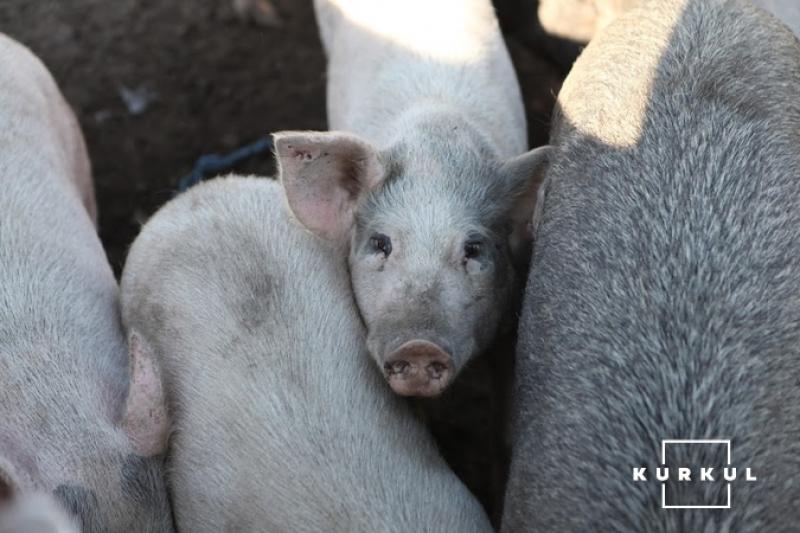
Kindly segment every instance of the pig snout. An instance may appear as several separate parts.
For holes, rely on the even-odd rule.
[[[455,373],[453,361],[451,355],[440,346],[432,342],[421,340],[413,340],[405,343],[388,355],[384,367],[384,374],[392,390],[399,395],[430,397],[439,395],[449,384]]]

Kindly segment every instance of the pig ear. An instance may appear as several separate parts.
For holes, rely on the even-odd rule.
[[[379,185],[383,179],[384,171],[377,152],[370,144],[353,135],[339,132],[282,132],[274,135],[276,153],[280,179],[285,191],[289,206],[298,221],[315,234],[329,240],[344,242],[353,223],[355,212],[360,196]]]
[[[541,191],[541,185],[553,151],[552,146],[546,145],[532,150],[508,161],[503,166],[503,172],[510,184],[510,191],[514,198],[509,213],[511,224],[510,246],[516,256],[526,250],[533,237],[535,222],[535,211],[538,203],[537,199]]]
[[[160,369],[154,352],[143,338],[137,332],[132,332],[129,337],[130,371],[130,384],[121,425],[132,443],[135,453],[145,457],[157,455],[165,451],[169,430],[169,423]]]

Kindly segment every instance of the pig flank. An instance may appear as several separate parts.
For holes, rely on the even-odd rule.
[[[491,530],[482,508],[444,463],[429,435],[407,409],[407,405],[386,388],[364,349],[364,336],[350,288],[345,260],[291,222],[282,188],[272,180],[229,177],[199,185],[166,205],[148,222],[131,248],[121,281],[124,325],[161,359],[175,431],[170,442],[168,478],[178,529],[197,533],[230,531],[355,532],[470,532]]]
[[[355,0],[317,0],[315,4],[322,38],[328,57],[328,113],[331,132],[284,132],[276,135],[276,154],[289,205],[299,222],[349,255],[353,291],[368,332],[367,347],[396,393],[431,397],[443,391],[466,363],[486,348],[512,313],[516,265],[527,263],[527,229],[535,198],[538,167],[547,154],[545,148],[520,156],[526,148],[526,126],[518,84],[489,0],[394,0],[378,3]]]
[[[166,495],[159,475],[148,489],[152,494],[145,506],[120,489],[125,458],[134,452],[148,451],[134,445],[137,435],[124,433],[123,424],[133,415],[128,400],[130,360],[119,321],[117,286],[94,227],[95,211],[88,158],[77,122],[45,67],[25,48],[0,34],[0,190],[0,500],[23,510],[28,493],[49,493],[86,533],[171,532]]]
[[[531,270],[520,320],[513,456],[503,521],[505,531],[754,531],[791,532],[800,524],[800,387],[800,150],[800,46],[789,30],[746,0],[652,0],[620,17],[590,42],[561,89],[552,135],[554,154],[546,173]],[[662,439],[708,439],[731,438],[733,462],[758,473],[758,482],[735,482],[730,510],[661,509],[660,483],[631,482],[631,467],[656,466]],[[725,493],[699,484],[681,482],[675,489],[675,502],[699,505],[725,505]],[[721,462],[707,447],[680,447],[680,466],[718,466]]]

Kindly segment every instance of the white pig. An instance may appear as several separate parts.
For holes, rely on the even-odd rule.
[[[228,531],[323,532],[490,532],[490,526],[479,504],[444,463],[429,436],[403,403],[384,386],[379,372],[370,364],[364,345],[364,333],[351,295],[345,261],[291,222],[280,185],[265,179],[226,178],[200,185],[169,203],[148,222],[129,253],[122,280],[123,320],[136,345],[160,359],[173,427],[168,456],[168,479],[178,529],[195,533]]]
[[[160,533],[173,531],[159,455],[167,433],[152,362],[136,354],[130,359],[119,321],[117,285],[95,230],[95,212],[89,162],[78,124],[46,68],[30,51],[0,33],[0,505],[34,492],[50,493],[87,533]]]
[[[510,324],[517,265],[527,263],[528,227],[535,199],[537,169],[546,158],[547,148],[526,153],[526,127],[519,87],[490,0],[316,0],[315,5],[322,38],[328,57],[328,113],[330,132],[285,132],[275,135],[280,176],[291,208],[299,222],[349,257],[353,290],[368,332],[367,347],[393,390],[401,395],[434,396],[442,392],[468,360],[487,349],[501,328]]]

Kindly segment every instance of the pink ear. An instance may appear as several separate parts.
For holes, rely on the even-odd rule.
[[[152,350],[141,336],[134,332],[129,337],[130,367],[130,385],[121,426],[131,440],[135,453],[145,457],[157,455],[165,451],[169,430],[169,423],[159,366]]]
[[[360,197],[382,181],[384,172],[376,150],[366,142],[353,135],[339,132],[283,132],[274,135],[280,179],[284,187],[290,208],[298,221],[311,231],[324,238],[341,242],[346,238],[353,223],[355,210]]]

